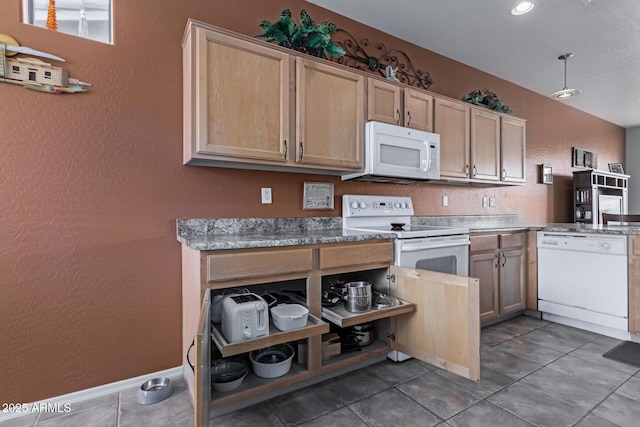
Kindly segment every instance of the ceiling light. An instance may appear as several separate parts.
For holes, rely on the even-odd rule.
[[[535,5],[533,1],[520,1],[511,11],[512,16],[513,15],[522,15],[529,12],[533,9]]]
[[[566,80],[567,60],[574,56],[572,53],[565,53],[557,58],[564,61],[564,84],[563,89],[551,94],[551,97],[563,100],[567,99],[582,92],[580,89],[571,89],[567,88]]]

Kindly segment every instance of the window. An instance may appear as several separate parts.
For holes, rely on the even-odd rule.
[[[112,0],[55,0],[55,8],[58,31],[106,43],[112,43]],[[24,0],[24,21],[35,26],[46,28],[47,19],[49,10],[49,0]]]

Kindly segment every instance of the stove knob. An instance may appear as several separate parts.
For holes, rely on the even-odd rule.
[[[395,203],[395,208],[400,208],[400,204],[399,203]]]
[[[242,333],[243,337],[247,339],[251,338],[251,331],[247,329],[245,329]]]
[[[355,202],[355,201],[351,203],[351,207],[354,209],[357,209],[359,205],[358,206],[358,202]]]
[[[410,209],[411,208],[411,204],[412,203],[408,202],[406,204],[407,209]]]
[[[404,209],[406,209],[408,207],[406,203],[404,202],[401,203],[401,208]]]
[[[359,205],[359,207],[363,209],[366,208],[366,204],[364,202],[360,202]]]

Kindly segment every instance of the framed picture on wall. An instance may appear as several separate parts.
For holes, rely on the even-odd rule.
[[[597,169],[597,153],[574,147],[572,149],[572,167],[584,168],[591,169]]]
[[[541,183],[546,184],[552,184],[553,182],[553,175],[552,166],[548,164],[542,164],[541,166],[540,164],[540,169]]]
[[[622,163],[608,163],[609,171],[615,173],[624,174],[624,171]]]

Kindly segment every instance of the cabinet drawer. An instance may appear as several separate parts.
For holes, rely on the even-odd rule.
[[[470,252],[492,251],[498,249],[498,235],[486,235],[482,236],[470,236]]]
[[[514,247],[523,247],[525,244],[525,234],[521,232],[517,233],[509,234],[500,234],[500,248],[502,249]]]
[[[366,264],[392,263],[393,253],[392,242],[385,241],[383,242],[373,242],[324,248],[320,248],[319,265],[320,269],[325,269]]]
[[[207,281],[212,282],[236,279],[287,274],[310,271],[312,267],[312,249],[307,248],[282,250],[216,254],[207,256]]]

